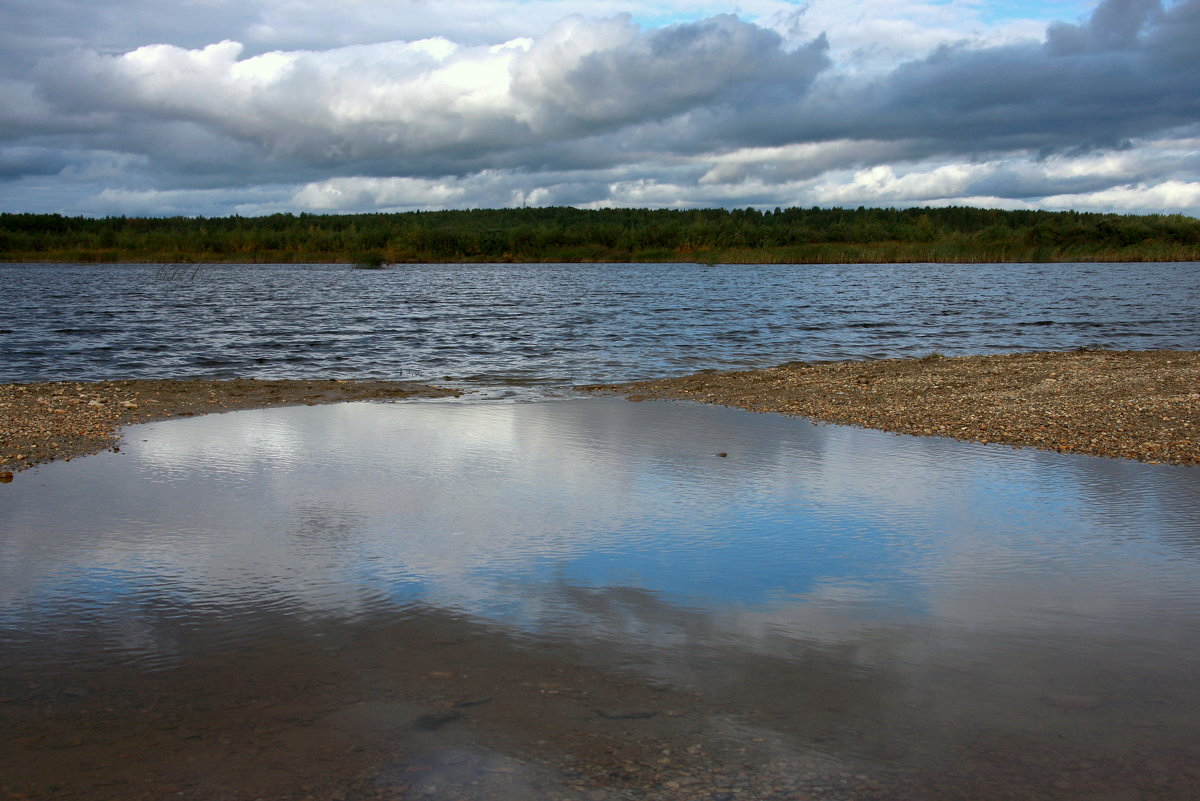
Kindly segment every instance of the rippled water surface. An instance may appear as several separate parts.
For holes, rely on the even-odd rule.
[[[679,374],[699,369],[773,365],[784,361],[860,358],[1092,347],[1123,349],[1200,349],[1200,264],[885,265],[409,265],[386,271],[355,271],[343,265],[208,265],[167,277],[154,265],[0,265],[0,381],[204,376],[289,377],[364,377],[453,380],[463,385],[563,385]]]
[[[4,488],[0,526],[0,664],[69,686],[110,664],[131,677],[192,668],[221,688],[259,679],[307,693],[325,685],[304,673],[311,651],[350,660],[357,632],[431,615],[510,634],[529,649],[567,646],[578,660],[710,697],[742,722],[745,745],[770,741],[779,753],[854,754],[870,771],[915,766],[928,773],[906,785],[828,794],[840,798],[1008,797],[1001,789],[1035,775],[1040,798],[1109,797],[1056,790],[1054,785],[1188,799],[1200,784],[1186,769],[1200,754],[1200,470],[884,434],[720,408],[604,398],[515,404],[363,404],[244,412],[138,427],[123,452],[50,465]],[[431,676],[486,675],[492,668],[441,652]],[[266,642],[290,668],[265,678],[251,655]],[[560,688],[562,667],[524,678],[526,687]],[[363,675],[344,669],[326,683],[359,687]],[[562,739],[599,736],[586,719]],[[390,650],[394,672],[417,655]],[[663,711],[696,719],[700,712],[679,706]],[[192,703],[160,697],[147,704]]]
[[[1170,650],[1200,644],[1178,636],[1200,632],[1200,470],[909,437],[696,405],[592,399],[524,404],[352,404],[245,412],[137,427],[123,452],[45,467],[4,489],[0,613],[9,641],[60,627],[85,606],[98,626],[121,628],[148,606],[187,615],[206,610],[279,608],[303,617],[331,619],[392,612],[413,605],[438,607],[532,633],[569,631],[584,637],[609,637],[614,624],[573,605],[591,594],[636,589],[646,608],[625,610],[640,622],[621,625],[621,640],[652,650],[674,640],[672,618],[689,615],[707,618],[709,632],[754,646],[766,628],[800,642],[875,636],[872,627],[903,629],[911,649],[930,631],[995,638],[1105,634]],[[106,648],[148,662],[177,658],[181,644],[156,637],[154,619],[144,619],[145,638],[131,642],[114,629]]]
[[[1200,349],[1200,264],[1076,265],[414,265],[376,273],[337,266],[205,266],[171,275],[140,265],[0,265],[0,381],[206,376],[401,378],[463,384],[481,402],[432,401],[263,410],[132,427],[121,451],[42,466],[0,489],[0,795],[133,801],[275,798],[728,801],[733,798],[892,801],[1051,799],[1191,801],[1200,788],[1200,470],[891,435],[719,408],[601,398],[552,400],[572,384],[811,360],[1076,348]]]

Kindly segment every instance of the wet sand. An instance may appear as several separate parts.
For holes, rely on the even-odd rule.
[[[233,379],[229,380],[173,380],[166,379],[89,382],[0,383],[0,480],[8,473],[59,459],[68,459],[120,447],[120,428],[131,424],[235,410],[367,400],[390,400],[419,397],[455,397],[459,391],[400,381],[276,380]]]
[[[71,799],[75,801],[186,801],[444,799],[479,801],[604,801],[652,799],[659,801],[915,801],[1138,798],[1183,801],[1200,792],[1196,745],[1185,722],[1129,719],[1119,700],[1065,692],[1031,700],[1044,715],[1036,727],[1015,729],[1006,717],[1005,700],[955,688],[950,675],[936,703],[966,703],[951,728],[930,732],[924,703],[895,704],[894,687],[880,686],[839,657],[755,666],[756,682],[720,670],[685,689],[622,666],[617,654],[519,638],[445,615],[418,615],[386,625],[341,624],[318,639],[303,621],[280,619],[276,639],[234,649],[211,648],[176,665],[152,671],[114,663],[59,678],[38,665],[9,665],[0,680],[0,716],[5,724],[0,760],[0,790],[6,799]],[[1088,726],[1127,731],[1121,742],[1079,735]],[[1154,689],[1168,708],[1174,685]]]
[[[998,355],[822,363],[793,362],[769,369],[723,373],[711,372],[652,381],[582,387],[586,390],[625,393],[632,400],[661,399],[690,400],[907,434],[940,437],[1173,464],[1200,464],[1200,351],[1079,351]]]
[[[799,750],[767,725],[762,709],[746,720],[728,702],[590,665],[567,648],[529,643],[448,617],[421,616],[384,627],[342,626],[319,647],[297,650],[296,642],[308,640],[302,624],[281,619],[277,642],[189,659],[183,666],[152,672],[110,667],[72,676],[68,687],[39,671],[5,670],[0,710],[6,723],[0,788],[10,800],[27,798],[215,801],[219,799],[432,799],[601,801],[624,798],[673,799],[795,798],[799,792],[875,798],[872,779],[851,761]]]

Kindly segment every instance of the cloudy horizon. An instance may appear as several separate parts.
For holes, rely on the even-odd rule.
[[[1200,0],[1062,0],[1034,3],[1017,0],[748,0],[740,4],[670,0],[441,0],[180,0],[168,15],[149,0],[97,0],[85,7],[63,0],[8,0],[0,21],[0,211],[79,215],[210,216],[564,205],[580,207],[972,206],[1135,213],[1200,213]]]

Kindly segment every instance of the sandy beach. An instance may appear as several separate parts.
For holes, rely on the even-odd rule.
[[[768,369],[722,373],[710,372],[662,380],[583,387],[588,390],[624,393],[632,400],[665,399],[690,400],[913,435],[942,437],[1170,464],[1200,464],[1200,353],[1189,351],[1093,351],[1082,350],[946,358],[935,354],[924,358],[809,364],[797,361]]]

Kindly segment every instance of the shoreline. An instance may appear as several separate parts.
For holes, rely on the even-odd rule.
[[[405,381],[360,380],[168,379],[131,379],[93,382],[79,381],[13,383],[0,384],[0,481],[12,481],[12,473],[57,460],[64,460],[120,448],[121,429],[132,424],[238,410],[370,400],[391,400],[403,398],[458,397],[460,391]]]
[[[806,418],[812,421],[877,429],[901,434],[949,437],[961,440],[1178,465],[1200,465],[1200,351],[1100,351],[1078,350],[953,357],[934,354],[921,358],[825,363],[794,362],[761,370],[701,373],[667,379],[578,387],[585,391],[624,394],[631,400],[687,400]]]
[[[403,259],[389,262],[393,266],[379,269],[401,269],[406,266],[429,265],[504,265],[519,264],[630,265],[634,264],[771,266],[898,265],[1017,264],[1132,264],[1136,263],[1191,264],[1200,261],[1196,254],[1188,253],[1173,257],[1156,254],[1106,254],[1088,253],[1080,254],[1058,253],[1042,258],[1023,258],[1027,253],[1006,257],[990,253],[941,255],[934,253],[924,253],[903,257],[887,254],[853,253],[860,258],[844,257],[826,258],[808,253],[801,259],[772,254],[764,260],[760,251],[745,254],[721,252],[718,258],[692,253],[670,258],[518,258],[465,258],[449,260]],[[183,262],[145,258],[60,258],[0,260],[0,265],[21,265],[174,266],[192,267],[219,266],[281,266],[336,265],[355,268],[354,260],[325,258],[317,259],[293,259],[265,258],[251,260],[215,257]]]
[[[827,363],[794,362],[758,370],[702,373],[656,380],[575,387],[582,392],[624,394],[631,400],[688,400],[919,436],[940,436],[969,441],[1180,465],[1200,465],[1200,351],[1092,351],[1082,350],[953,357],[930,357]],[[120,447],[122,428],[139,423],[237,410],[356,401],[460,396],[461,391],[404,381],[213,379],[138,379],[91,382],[75,381],[0,384],[0,481],[11,481],[13,473],[53,461],[66,460]]]

